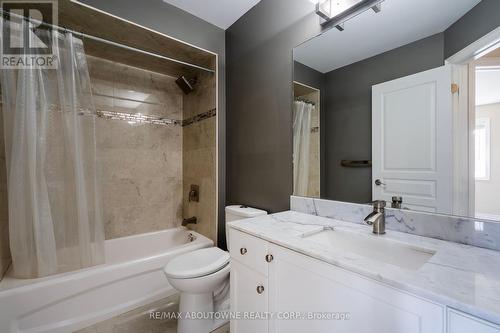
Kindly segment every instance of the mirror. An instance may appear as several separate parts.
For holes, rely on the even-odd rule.
[[[478,57],[458,61],[447,52],[448,34],[446,30],[476,5],[480,0],[423,0],[414,6],[400,0],[384,0],[381,12],[365,11],[346,22],[342,31],[334,27],[294,48],[292,53],[294,58],[293,143],[294,195],[323,198],[333,200],[367,204],[374,200],[386,200],[389,207],[500,220],[500,65],[500,49],[491,46]]]

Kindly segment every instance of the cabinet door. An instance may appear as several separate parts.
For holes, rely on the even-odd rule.
[[[267,277],[251,269],[235,260],[231,261],[230,285],[231,295],[230,300],[232,313],[242,317],[231,319],[230,325],[231,333],[268,333],[268,321],[264,319],[258,319],[244,316],[254,316],[257,314],[266,314],[268,310],[268,290]]]
[[[270,249],[275,259],[269,264],[269,311],[277,315],[292,313],[299,315],[330,315],[334,319],[318,319],[312,320],[301,317],[297,320],[272,318],[269,323],[269,333],[301,333],[305,332],[326,333],[350,333],[354,332],[367,333],[444,333],[444,307],[402,292],[356,274],[271,244]]]
[[[500,333],[500,327],[492,323],[474,317],[467,314],[462,313],[458,311],[450,309],[448,312],[448,333]]]

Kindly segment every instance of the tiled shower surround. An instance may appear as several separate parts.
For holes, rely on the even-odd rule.
[[[200,75],[194,92],[186,96],[178,87],[173,77],[94,57],[87,57],[96,109],[99,115],[96,119],[96,142],[106,239],[109,239],[176,227],[181,224],[183,217],[197,216],[199,225],[193,228],[215,241],[216,229],[215,209],[216,201],[216,147],[215,74]],[[10,264],[10,254],[8,246],[7,192],[6,187],[5,152],[3,141],[3,126],[0,127],[0,279]],[[188,202],[189,184],[200,185],[200,202]]]
[[[213,74],[206,73],[199,76],[195,91],[187,95],[184,95],[183,104],[184,119],[193,123],[186,123],[183,127],[183,213],[184,217],[196,216],[199,223],[191,228],[215,241],[217,232],[216,219],[215,221],[216,208],[216,117],[203,118],[212,115],[216,107],[216,87]],[[200,185],[199,202],[189,202],[189,192],[191,184]]]
[[[210,230],[215,227],[215,118],[215,74],[200,75],[194,92],[185,96],[175,83],[176,78],[93,57],[88,57],[89,68],[98,115],[97,128],[98,163],[101,167],[104,218],[106,239],[154,231],[179,226],[183,218],[197,216],[200,224],[196,229],[214,240],[215,233]],[[200,185],[200,203],[188,203],[189,184]],[[133,119],[111,119],[102,115],[131,114]],[[193,214],[186,214],[189,207],[204,206]],[[209,113],[209,118],[192,122],[194,117]],[[187,157],[193,155],[193,148],[199,157],[196,161]],[[185,119],[192,123],[182,124]]]

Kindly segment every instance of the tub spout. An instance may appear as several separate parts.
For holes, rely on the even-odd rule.
[[[187,226],[189,224],[197,224],[197,218],[195,217],[189,217],[191,218],[183,219],[182,226]]]

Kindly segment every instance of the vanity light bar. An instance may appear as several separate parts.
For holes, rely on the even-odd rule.
[[[381,3],[385,0],[324,0],[318,2],[316,5],[316,14],[321,17],[323,26],[335,26],[340,31],[344,31],[344,23],[348,20],[358,15],[367,10],[371,9],[376,13],[381,12]]]

